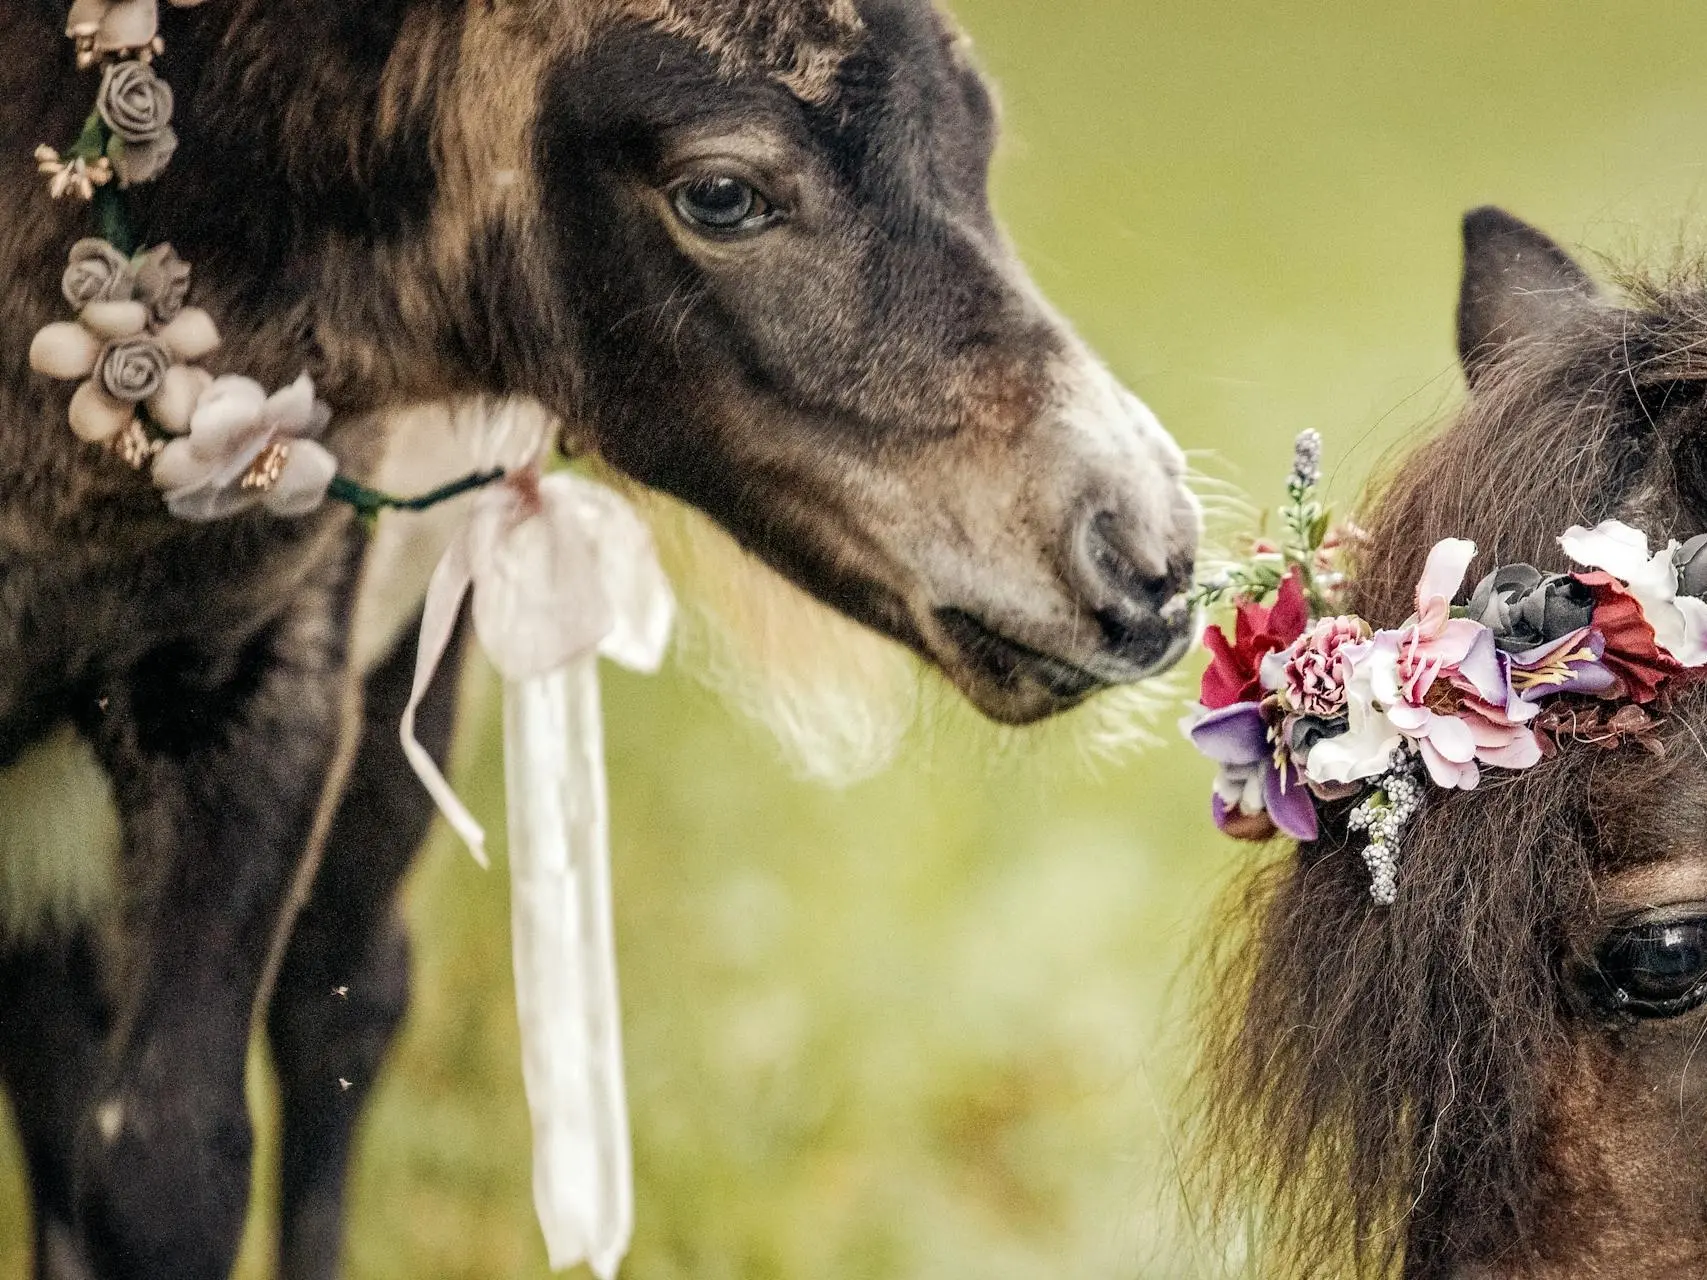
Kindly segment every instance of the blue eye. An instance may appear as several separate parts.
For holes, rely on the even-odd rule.
[[[684,222],[695,229],[724,232],[752,229],[770,222],[773,208],[749,183],[727,175],[714,175],[694,179],[676,188],[673,194],[673,206]]]
[[[1596,957],[1600,1002],[1610,1010],[1646,1017],[1674,1017],[1707,1002],[1707,919],[1666,924],[1652,924],[1616,931],[1603,942]]]

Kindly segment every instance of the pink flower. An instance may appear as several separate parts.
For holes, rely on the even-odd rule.
[[[168,442],[154,462],[153,478],[173,516],[203,522],[222,519],[259,505],[279,517],[301,517],[321,505],[338,468],[335,457],[317,441],[330,420],[330,409],[317,399],[308,374],[269,396],[261,385],[248,378],[229,375],[214,380],[198,396],[185,433]]]
[[[1368,639],[1370,634],[1367,624],[1356,617],[1328,617],[1319,620],[1291,647],[1285,669],[1285,687],[1293,707],[1307,716],[1332,719],[1345,714],[1353,663],[1347,647]]]
[[[1401,666],[1407,700],[1420,703],[1439,674],[1445,669],[1461,667],[1472,655],[1479,637],[1489,635],[1485,626],[1466,618],[1453,619],[1450,615],[1451,600],[1457,593],[1476,550],[1475,543],[1460,539],[1448,539],[1437,543],[1430,553],[1416,592],[1417,612],[1413,620],[1397,633],[1402,654]]]
[[[1533,729],[1511,719],[1507,709],[1490,705],[1473,698],[1466,698],[1460,706],[1460,716],[1469,729],[1475,742],[1476,759],[1482,764],[1513,770],[1528,769],[1542,759],[1542,744]],[[1522,706],[1534,711],[1530,704],[1514,700],[1509,706]]]
[[[1474,543],[1451,538],[1438,543],[1430,553],[1417,593],[1417,615],[1404,628],[1375,635],[1371,684],[1392,725],[1416,745],[1434,782],[1444,788],[1473,789],[1480,781],[1479,765],[1539,759],[1539,744],[1533,732],[1520,724],[1537,714],[1537,708],[1511,695],[1508,665],[1494,646],[1492,632],[1478,621],[1451,617],[1450,608],[1476,550]]]

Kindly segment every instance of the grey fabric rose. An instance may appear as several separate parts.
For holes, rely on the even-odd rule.
[[[79,312],[90,303],[124,301],[132,299],[135,280],[129,259],[106,241],[98,238],[86,238],[75,243],[69,255],[68,265],[62,279],[62,292],[69,304]]]
[[[121,188],[127,188],[153,181],[167,167],[178,145],[178,140],[174,131],[168,129],[161,137],[152,142],[132,144],[116,139],[109,145],[108,157]]]
[[[107,152],[122,188],[152,181],[167,166],[178,145],[177,135],[170,126],[173,110],[172,89],[144,62],[129,60],[109,64],[104,74],[96,107],[114,135]]]
[[[1468,617],[1490,628],[1497,649],[1511,653],[1522,653],[1561,638],[1589,625],[1593,610],[1593,592],[1568,575],[1544,575],[1528,564],[1513,564],[1496,569],[1478,584],[1467,610]]]
[[[181,312],[188,293],[191,267],[178,257],[170,245],[159,245],[139,257],[135,264],[135,297],[147,307],[154,325],[161,326],[169,323]]]
[[[1294,715],[1286,718],[1282,730],[1283,736],[1289,750],[1295,758],[1303,759],[1316,743],[1324,739],[1338,736],[1347,730],[1348,720],[1344,716],[1325,718],[1303,715]]]
[[[128,144],[152,143],[163,137],[170,128],[174,104],[171,87],[155,73],[151,65],[137,60],[125,60],[109,64],[104,73],[96,104],[99,113],[114,134]]]
[[[102,388],[116,400],[137,404],[153,395],[160,389],[171,363],[170,356],[159,342],[144,334],[109,342],[102,356],[97,370]]]
[[[1694,597],[1707,597],[1707,534],[1702,534],[1688,540],[1673,554],[1673,562],[1678,572],[1679,584],[1679,594]]]

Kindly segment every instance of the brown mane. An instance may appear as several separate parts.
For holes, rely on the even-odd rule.
[[[1533,1225],[1547,1188],[1539,1138],[1545,1087],[1533,1067],[1565,1033],[1558,970],[1567,953],[1559,922],[1577,914],[1594,890],[1596,821],[1678,759],[1573,746],[1527,774],[1488,777],[1477,792],[1434,793],[1404,841],[1398,902],[1388,910],[1370,903],[1367,870],[1331,819],[1323,840],[1269,860],[1229,899],[1205,993],[1207,1032],[1201,1074],[1205,1188],[1225,1223],[1257,1222],[1253,1274],[1272,1276],[1442,1276],[1451,1257],[1533,1258],[1547,1252]],[[1690,536],[1704,528],[1699,443],[1702,381],[1707,379],[1707,288],[1694,272],[1664,282],[1627,282],[1631,307],[1595,304],[1568,329],[1509,346],[1473,377],[1474,393],[1447,429],[1399,461],[1363,508],[1368,537],[1354,564],[1354,609],[1381,627],[1403,622],[1428,549],[1442,537],[1470,537],[1481,548],[1470,581],[1496,564],[1527,560],[1546,570],[1568,567],[1554,539],[1569,526],[1620,516],[1658,538]],[[1691,694],[1669,708],[1667,737],[1688,745],[1705,703]]]

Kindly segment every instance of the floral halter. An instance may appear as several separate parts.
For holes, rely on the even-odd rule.
[[[1416,591],[1416,612],[1401,627],[1384,631],[1336,608],[1346,586],[1339,554],[1359,533],[1335,530],[1319,501],[1320,439],[1308,431],[1298,438],[1278,542],[1258,542],[1250,559],[1198,587],[1197,603],[1235,607],[1233,634],[1211,626],[1202,638],[1211,655],[1197,705],[1181,725],[1196,747],[1220,766],[1210,806],[1218,828],[1237,838],[1263,841],[1279,833],[1304,842],[1318,838],[1320,805],[1355,800],[1347,825],[1369,837],[1364,853],[1377,903],[1392,904],[1397,891],[1399,841],[1430,786],[1474,790],[1488,768],[1523,771],[1555,753],[1560,742],[1573,739],[1611,748],[1633,740],[1657,752],[1656,720],[1644,709],[1674,682],[1694,677],[1707,663],[1707,534],[1650,553],[1646,535],[1616,520],[1565,532],[1558,545],[1579,570],[1549,574],[1525,563],[1497,567],[1457,604],[1476,545],[1457,538],[1433,546]]]
[[[80,70],[100,70],[95,101],[78,137],[63,152],[43,143],[34,154],[51,199],[89,202],[98,234],[76,242],[61,280],[61,292],[76,319],[47,324],[33,337],[30,365],[41,376],[79,384],[69,403],[69,424],[75,436],[150,476],[170,513],[185,520],[207,523],[259,507],[278,517],[306,516],[330,496],[370,519],[387,508],[420,510],[504,478],[501,470],[472,474],[420,497],[395,498],[338,473],[338,461],[320,440],[332,417],[306,373],[271,394],[255,380],[234,373],[216,377],[200,366],[220,345],[219,329],[207,311],[188,305],[192,270],[167,243],[143,249],[133,231],[126,193],[161,177],[178,149],[172,89],[155,67],[167,50],[159,34],[159,0],[74,0],[65,26]],[[205,0],[168,0],[176,8],[196,7]]]

